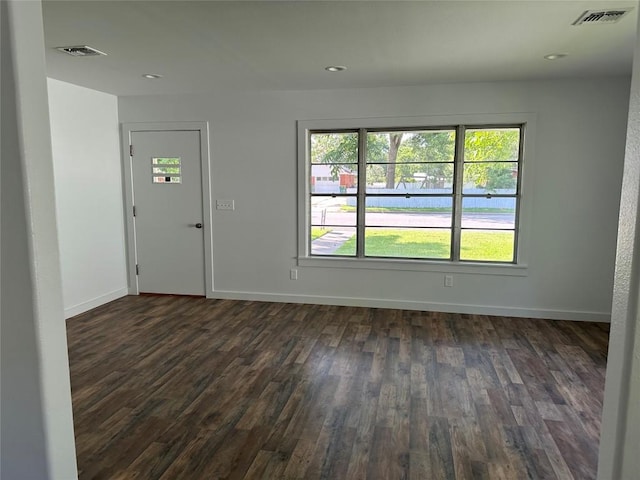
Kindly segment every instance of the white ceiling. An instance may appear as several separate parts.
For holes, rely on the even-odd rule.
[[[207,92],[219,88],[246,89],[314,89],[401,86],[437,83],[540,79],[630,74],[636,30],[637,1],[583,1],[573,0],[519,1],[333,1],[146,1],[45,0],[43,4],[47,65],[50,77],[118,95]],[[585,10],[634,6],[634,10],[617,24],[575,26],[571,25]],[[109,54],[104,57],[72,57],[59,52],[53,47],[86,44]],[[323,70],[327,65],[347,65],[348,71],[333,74]],[[570,56],[557,61],[544,60],[543,55],[560,52]],[[163,74],[161,80],[146,80],[140,76],[145,73]]]

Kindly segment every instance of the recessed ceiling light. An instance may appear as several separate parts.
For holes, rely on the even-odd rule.
[[[158,79],[162,78],[162,75],[158,74],[143,74],[142,77],[148,79]]]
[[[338,72],[346,70],[348,68],[345,66],[328,66],[324,69],[330,72]]]
[[[554,54],[549,54],[544,56],[545,59],[550,60],[556,60],[568,56],[568,54],[562,53],[552,53]]]

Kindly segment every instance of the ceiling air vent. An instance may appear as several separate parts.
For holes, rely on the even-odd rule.
[[[600,10],[589,10],[584,12],[572,25],[576,26],[586,24],[611,24],[616,23],[629,13],[632,9],[632,7],[625,8]]]
[[[68,54],[72,56],[80,57],[93,56],[102,56],[107,54],[97,50],[91,47],[87,46],[67,46],[65,47],[56,47],[56,49],[60,51]]]

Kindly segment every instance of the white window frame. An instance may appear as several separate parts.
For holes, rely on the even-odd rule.
[[[493,114],[451,115],[420,117],[387,117],[381,118],[302,120],[297,122],[298,180],[298,250],[297,265],[305,267],[318,267],[385,270],[399,270],[520,276],[526,276],[528,267],[528,243],[531,215],[531,200],[534,159],[533,147],[535,135],[535,113],[495,113]],[[499,263],[446,260],[325,256],[311,255],[310,250],[310,184],[309,180],[310,166],[309,136],[312,131],[375,129],[395,129],[430,128],[458,126],[469,128],[522,125],[524,130],[524,139],[521,147],[519,205],[517,219],[516,263]]]

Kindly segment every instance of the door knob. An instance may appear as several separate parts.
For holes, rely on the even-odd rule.
[[[193,226],[196,226],[194,227],[200,229],[204,226],[203,225],[202,223],[197,223]]]

